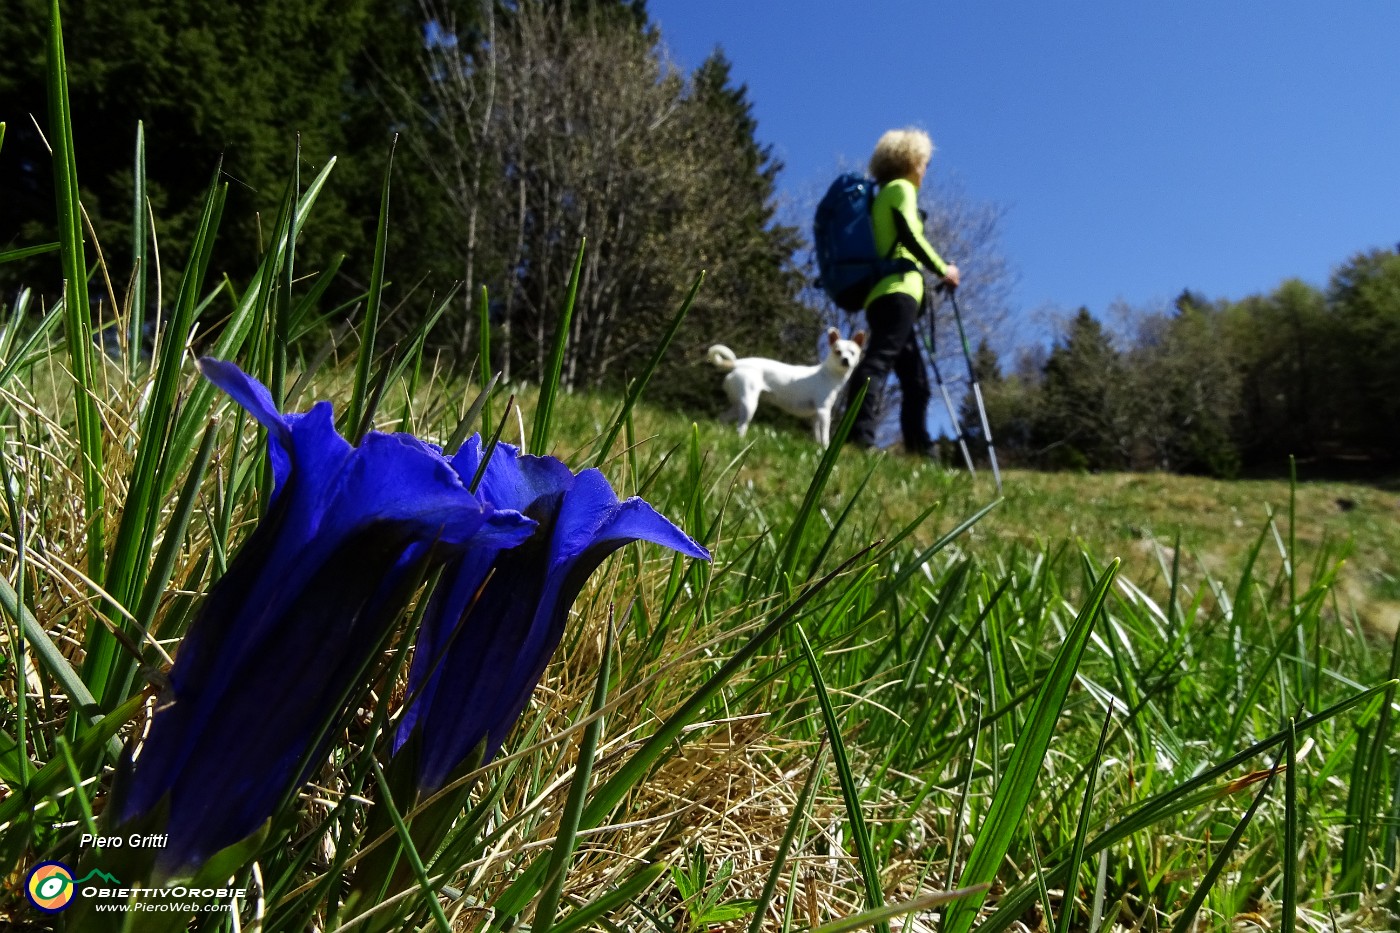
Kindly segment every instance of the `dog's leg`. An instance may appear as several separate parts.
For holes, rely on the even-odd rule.
[[[759,392],[746,392],[736,402],[736,408],[738,413],[737,422],[737,433],[742,438],[746,435],[746,431],[754,416],[758,406]]]
[[[757,409],[759,392],[751,387],[739,372],[731,372],[725,379],[723,383],[724,388],[731,401],[731,408],[721,416],[722,420],[735,422],[739,437],[744,437]]]
[[[819,409],[813,419],[812,425],[814,438],[821,448],[825,449],[829,443],[830,422],[831,414],[830,409]]]
[[[742,382],[732,371],[721,383],[731,403],[729,408],[718,416],[719,420],[726,423],[732,422],[737,423],[741,421],[742,415],[742,408],[740,401],[743,389]]]
[[[747,429],[753,419],[757,409],[761,392],[749,386],[745,385],[738,387],[740,391],[734,398],[734,409],[738,435],[742,438],[746,435]]]

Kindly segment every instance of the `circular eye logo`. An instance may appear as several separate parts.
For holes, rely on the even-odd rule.
[[[38,864],[30,872],[26,880],[26,894],[30,902],[39,910],[49,913],[56,913],[68,907],[73,899],[75,891],[74,879],[71,870],[64,863],[51,861]]]

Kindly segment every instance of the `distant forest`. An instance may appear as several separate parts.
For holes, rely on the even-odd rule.
[[[408,332],[451,292],[453,301],[433,332],[433,341],[464,369],[475,361],[477,305],[485,288],[493,331],[493,367],[516,379],[538,379],[581,242],[588,240],[563,382],[568,388],[620,385],[645,362],[702,269],[707,278],[676,347],[693,347],[719,328],[755,354],[814,344],[821,322],[802,296],[801,231],[775,220],[775,180],[780,166],[756,138],[751,104],[718,51],[688,75],[668,65],[642,2],[316,0],[290,5],[272,0],[142,0],[121,4],[74,0],[63,7],[82,198],[114,278],[128,266],[136,127],[142,122],[150,203],[166,298],[170,298],[210,182],[228,187],[212,280],[225,275],[234,291],[249,280],[298,164],[303,188],[335,156],[336,165],[297,245],[298,276],[338,270],[322,302],[348,320],[368,284],[384,176],[392,158],[387,266],[395,308],[387,326]],[[48,123],[44,69],[47,0],[16,0],[17,14],[0,18],[0,120],[9,125],[0,157],[0,251],[54,240],[52,168],[38,126]],[[0,265],[0,297],[8,303],[22,284],[53,299],[55,264],[44,258]],[[672,380],[658,387],[684,399],[686,385]],[[715,388],[707,381],[694,387],[695,402]]]
[[[1307,476],[1392,474],[1400,459],[1400,250],[1375,249],[1357,254],[1336,269],[1324,290],[1294,279],[1268,293],[1230,302],[1183,291],[1169,311],[1129,314],[1115,335],[1085,309],[1078,311],[1049,351],[1022,352],[1008,369],[983,345],[975,356],[996,447],[1012,462],[1031,467],[1107,470],[1162,470],[1223,476],[1286,472],[1290,455],[1307,465]],[[979,432],[974,410],[965,405],[962,419],[974,439]]]
[[[465,369],[475,363],[478,302],[487,295],[493,352],[490,365],[512,379],[538,380],[581,241],[588,239],[563,381],[570,388],[619,387],[644,364],[702,269],[707,276],[652,397],[703,412],[720,404],[713,379],[696,352],[718,336],[753,356],[805,357],[829,313],[811,286],[804,227],[780,217],[775,193],[781,165],[759,141],[749,96],[719,51],[689,74],[671,66],[642,0],[310,0],[290,6],[270,0],[70,0],[63,8],[82,198],[122,304],[134,213],[153,226],[162,279],[147,303],[172,298],[207,188],[228,187],[211,282],[223,281],[230,297],[246,285],[294,178],[302,188],[335,157],[335,168],[297,245],[296,273],[307,290],[321,283],[325,332],[348,333],[369,279],[381,196],[389,173],[389,329],[406,333],[448,299],[431,339],[444,360]],[[1160,469],[1226,475],[1282,468],[1287,456],[1380,464],[1400,457],[1400,255],[1380,249],[1347,260],[1325,290],[1290,281],[1268,295],[1223,302],[1185,291],[1170,311],[1141,315],[1113,333],[1083,310],[1051,348],[1000,360],[985,341],[976,357],[998,450],[1010,461],[1039,468]],[[46,0],[12,0],[13,14],[0,20],[0,252],[54,240],[53,179],[44,139]],[[928,193],[936,238],[967,272],[975,330],[997,336],[1008,264],[995,252],[995,213],[968,206],[958,191]],[[0,306],[25,285],[52,303],[57,264],[41,257],[0,264]],[[133,170],[138,120],[143,128],[149,210],[134,203]],[[228,297],[210,303],[206,328],[216,328]],[[106,300],[106,284],[93,280],[93,297]]]

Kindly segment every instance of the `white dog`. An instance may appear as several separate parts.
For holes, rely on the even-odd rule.
[[[738,358],[727,346],[717,345],[708,348],[708,359],[717,367],[728,372],[723,384],[733,406],[722,418],[736,421],[739,435],[744,436],[757,408],[761,396],[766,395],[778,407],[795,416],[812,418],[813,436],[824,449],[828,443],[832,412],[840,392],[860,359],[866,339],[865,331],[857,332],[851,340],[843,340],[835,327],[827,330],[829,353],[820,364],[807,366],[794,365],[763,358]]]

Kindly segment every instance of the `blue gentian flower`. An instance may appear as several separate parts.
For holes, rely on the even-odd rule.
[[[526,456],[510,445],[498,444],[490,457],[477,491],[492,506],[521,512],[538,522],[529,540],[511,549],[474,546],[448,566],[427,608],[410,670],[407,708],[396,734],[395,753],[419,732],[416,790],[423,797],[443,787],[479,749],[482,764],[493,757],[527,704],[562,636],[568,612],[587,580],[608,554],[630,542],[644,540],[708,561],[709,553],[639,497],[620,502],[604,476],[594,468],[575,474],[556,458]],[[468,483],[475,476],[484,456],[480,437],[471,437],[451,462]]]
[[[218,851],[250,836],[289,798],[326,753],[332,729],[365,681],[365,674],[416,587],[432,566],[480,546],[493,553],[527,539],[534,523],[516,511],[495,509],[472,494],[440,451],[408,435],[370,433],[355,447],[336,432],[329,403],[321,402],[303,414],[280,415],[267,389],[231,364],[205,358],[200,369],[268,430],[274,489],[268,511],[209,594],[179,648],[166,688],[138,758],[120,777],[108,815],[119,826],[164,813],[168,841],[157,860],[157,876],[182,877]]]

